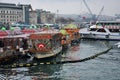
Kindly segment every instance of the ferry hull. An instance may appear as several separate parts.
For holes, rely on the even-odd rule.
[[[108,40],[113,41],[111,40],[116,41],[120,41],[120,33],[105,33],[93,31],[88,31],[87,28],[83,28],[85,29],[81,29],[79,33],[80,33],[81,37],[81,39],[90,39],[103,40]]]
[[[94,34],[81,34],[82,38],[81,36],[81,39],[90,39],[101,40],[105,40],[116,41],[120,41],[120,36],[118,36],[120,35],[116,36],[108,35],[110,36],[106,35],[102,35],[96,34],[98,35]]]

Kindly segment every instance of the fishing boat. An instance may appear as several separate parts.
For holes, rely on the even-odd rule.
[[[57,55],[60,51],[61,53],[62,47],[61,42],[61,38],[62,36],[60,32],[55,30],[45,30],[47,31],[38,32],[31,34],[30,33],[29,40],[29,44],[28,45],[29,49],[29,53],[33,54],[31,55],[38,59],[46,58],[51,57]]]
[[[115,40],[119,41],[120,39],[120,22],[111,22],[105,21],[107,22],[97,22],[96,24],[86,28],[80,29],[79,34],[80,32],[81,38],[86,39],[92,39],[107,40]]]

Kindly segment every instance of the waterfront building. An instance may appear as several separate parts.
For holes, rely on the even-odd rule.
[[[37,19],[38,15],[37,17],[37,12],[35,11],[30,11],[29,16],[29,23],[32,24],[37,24],[38,19],[37,21]]]
[[[48,23],[52,24],[50,23],[55,23],[55,14],[50,12],[51,11],[47,11],[40,9],[33,10],[30,4],[19,4],[15,5],[17,4],[7,3],[0,3],[0,22],[2,22],[4,24],[8,24],[12,23],[21,22],[28,24],[39,24],[44,23]]]
[[[31,5],[19,4],[15,5],[17,4],[7,3],[0,3],[0,22],[5,23],[5,24],[8,23],[20,22],[29,23],[29,14],[30,8],[32,11],[32,9]]]
[[[33,11],[30,11],[30,15],[29,20],[30,24],[38,24],[47,23],[51,24],[55,23],[55,14],[50,12],[51,11],[46,11],[41,9],[37,9]]]

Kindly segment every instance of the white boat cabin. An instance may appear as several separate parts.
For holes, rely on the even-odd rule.
[[[101,29],[106,28],[111,32],[116,32],[114,33],[118,32],[116,33],[120,32],[120,22],[112,21],[98,21],[100,22],[96,22],[96,24],[89,27],[88,26],[88,30],[92,31],[96,31],[96,30],[100,29],[103,30]]]

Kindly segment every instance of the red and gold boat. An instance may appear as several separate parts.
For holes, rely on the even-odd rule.
[[[46,58],[54,56],[61,52],[62,48],[61,42],[61,38],[62,36],[60,32],[55,30],[45,30],[47,31],[38,32],[31,34],[30,33],[29,40],[29,45],[28,43],[29,49],[28,48],[29,52],[33,54],[35,58],[39,59],[44,58]]]

